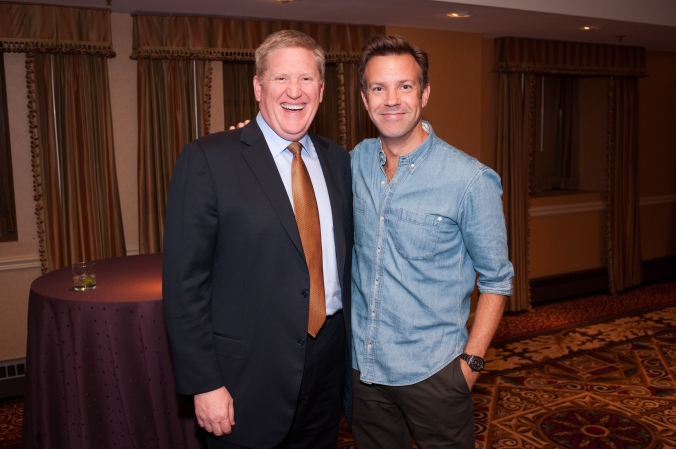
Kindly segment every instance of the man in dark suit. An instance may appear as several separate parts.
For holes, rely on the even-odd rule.
[[[352,199],[349,155],[345,150],[327,139],[307,133],[322,98],[324,83],[324,54],[314,40],[300,32],[282,31],[271,35],[256,51],[255,93],[261,114],[244,128],[206,136],[186,145],[176,164],[169,192],[164,240],[163,291],[166,323],[171,343],[177,387],[180,394],[193,395],[198,423],[209,432],[209,448],[336,448],[342,398],[348,398],[344,382],[351,352],[350,301],[350,276],[352,237]]]

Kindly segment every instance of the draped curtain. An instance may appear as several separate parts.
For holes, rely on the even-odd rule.
[[[7,112],[8,113],[6,93],[6,87],[4,69],[4,58],[0,52],[0,242],[5,241],[17,240],[16,218],[13,188],[11,154],[9,128]]]
[[[253,84],[253,78],[255,74],[255,64],[252,62],[228,61],[223,61],[223,86],[224,118],[225,130],[232,126],[243,120],[252,119],[258,114],[258,104],[254,97]]]
[[[527,210],[531,191],[529,183],[534,154],[535,76],[547,75],[596,76],[607,76],[611,85],[608,97],[609,106],[607,200],[608,217],[606,233],[610,290],[615,293],[640,282],[640,249],[638,213],[637,168],[637,77],[646,76],[645,48],[634,47],[514,38],[495,39],[495,70],[498,74],[497,139],[498,169],[505,189],[504,202],[506,211],[510,257],[515,268],[515,294],[510,300],[508,310],[527,310],[530,306],[530,294],[528,286],[528,243],[529,221]]]
[[[139,253],[144,254],[162,252],[162,247],[166,201],[172,171],[179,154],[184,145],[197,138],[208,133],[210,102],[211,70],[209,61],[199,60],[154,59],[139,59],[138,64],[138,199],[139,215]]]
[[[503,189],[503,205],[507,227],[509,256],[514,268],[514,292],[507,303],[507,310],[511,311],[530,310],[530,287],[528,279],[528,256],[529,252],[528,231],[528,212],[530,200],[529,185],[530,158],[532,153],[533,140],[535,76],[529,74],[501,72],[498,77],[497,118],[497,170],[502,179]]]
[[[75,262],[126,255],[114,155],[108,74],[106,57],[114,57],[110,36],[110,12],[106,10],[40,5],[0,3],[0,52],[25,52],[34,187],[40,256],[43,273]]]
[[[349,149],[364,138],[378,135],[360,104],[356,71],[362,45],[371,36],[384,32],[384,27],[234,19],[229,18],[170,15],[134,14],[132,59],[138,59],[139,101],[139,207],[140,253],[161,252],[167,187],[176,158],[182,146],[200,135],[208,133],[208,112],[210,108],[210,76],[208,61],[222,61],[226,129],[240,121],[254,118],[259,109],[253,94],[252,80],[255,73],[254,63],[255,49],[273,32],[284,29],[299,30],[313,37],[325,50],[327,63],[324,97],[312,126],[312,131],[336,141]],[[190,78],[190,66],[197,75]],[[192,98],[185,92],[193,92]]]
[[[610,288],[613,293],[641,283],[642,277],[639,223],[638,170],[638,83],[636,78],[628,77],[609,77],[608,94],[608,115],[607,162],[607,194],[609,198],[607,212],[607,258]]]
[[[349,149],[365,138],[377,136],[377,131],[368,118],[360,99],[357,69],[363,43],[373,35],[385,33],[385,28],[367,25],[347,25],[295,22],[234,19],[219,17],[137,14],[134,17],[134,30],[133,59],[182,59],[223,61],[225,120],[226,128],[246,118],[252,118],[257,108],[253,103],[252,78],[255,70],[249,65],[254,61],[255,49],[272,33],[286,28],[301,31],[314,38],[326,52],[327,72],[324,99],[311,130],[334,140]],[[231,81],[225,78],[232,75]]]

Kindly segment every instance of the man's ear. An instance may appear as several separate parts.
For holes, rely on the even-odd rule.
[[[368,103],[367,98],[364,92],[362,91],[360,91],[362,100],[367,111],[368,111]]]
[[[429,82],[428,84],[422,93],[422,107],[425,107],[428,101],[430,93],[431,88]]]
[[[261,94],[261,84],[259,80],[257,75],[256,74],[253,78],[253,84],[255,97],[256,101],[260,102]]]
[[[325,86],[325,80],[322,80],[321,83],[319,95],[319,102],[321,103],[323,99],[323,94]]]

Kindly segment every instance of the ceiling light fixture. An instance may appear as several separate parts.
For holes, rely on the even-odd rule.
[[[299,1],[301,0],[275,0],[280,3],[285,3],[283,4]]]
[[[603,26],[595,25],[592,25],[588,26],[583,26],[579,27],[580,30],[589,31],[597,31],[603,28],[601,27]]]
[[[453,11],[455,12],[448,13],[447,16],[453,18],[468,18],[473,16],[474,15],[467,11]]]

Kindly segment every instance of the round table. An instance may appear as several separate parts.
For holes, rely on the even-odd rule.
[[[53,271],[32,282],[29,301],[25,399],[23,429],[23,448],[57,449],[70,448],[182,448],[202,448],[202,432],[195,422],[192,399],[176,395],[170,350],[165,327],[162,302],[162,258],[159,254],[96,260],[97,289],[83,292],[74,291],[70,267]]]

